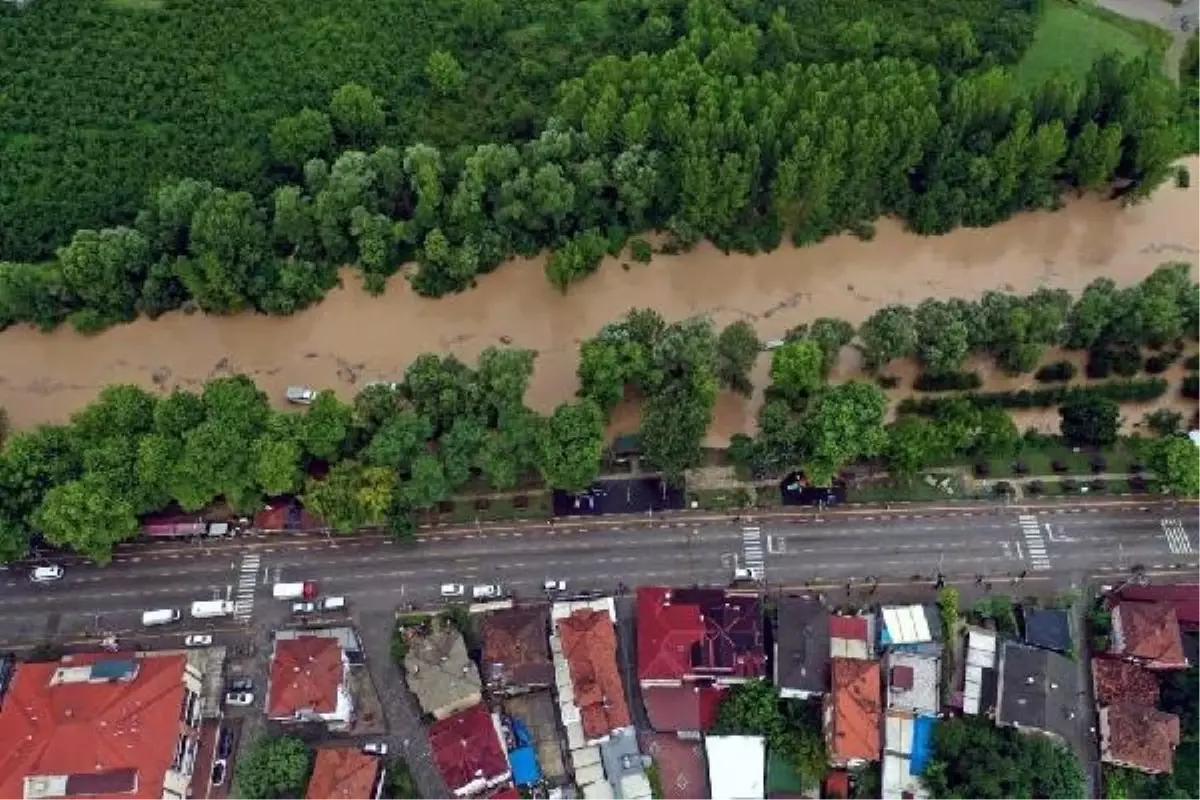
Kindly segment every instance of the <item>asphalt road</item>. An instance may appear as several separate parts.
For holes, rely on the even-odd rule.
[[[1195,505],[1138,501],[955,509],[909,506],[901,510],[803,512],[744,520],[628,520],[596,529],[578,521],[529,529],[434,530],[414,542],[397,544],[384,534],[255,536],[205,543],[132,543],[119,547],[112,564],[100,568],[77,559],[65,559],[66,577],[54,584],[32,585],[21,565],[0,574],[0,648],[137,631],[139,640],[170,639],[195,631],[237,632],[257,617],[279,618],[287,605],[271,597],[272,582],[317,580],[323,596],[345,595],[354,611],[383,612],[408,603],[420,606],[438,602],[441,583],[498,583],[518,596],[539,595],[546,579],[565,580],[571,590],[615,590],[618,584],[726,585],[737,566],[759,567],[771,587],[834,586],[871,580],[896,583],[928,581],[939,571],[954,581],[980,576],[1001,581],[1025,573],[1027,580],[1050,579],[1054,574],[1194,567],[1199,536]],[[193,600],[240,597],[253,601],[239,619],[192,620],[186,611]],[[143,609],[183,608],[185,620],[174,625],[138,630]]]

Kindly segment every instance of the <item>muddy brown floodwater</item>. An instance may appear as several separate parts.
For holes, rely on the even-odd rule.
[[[132,382],[164,392],[178,386],[194,389],[213,376],[242,372],[251,375],[278,404],[289,383],[331,388],[348,400],[363,381],[400,378],[411,359],[424,352],[452,353],[471,361],[487,346],[507,344],[535,349],[539,354],[527,401],[542,412],[571,397],[577,387],[575,368],[579,342],[633,307],[655,307],[670,321],[703,313],[722,326],[740,318],[752,322],[764,339],[779,337],[790,327],[818,316],[836,316],[858,323],[885,303],[916,303],[929,296],[973,298],[994,287],[1025,293],[1043,285],[1078,291],[1098,275],[1126,284],[1140,280],[1162,262],[1175,259],[1198,264],[1197,188],[1186,190],[1167,184],[1142,205],[1127,210],[1091,197],[1072,201],[1061,212],[1025,214],[1001,225],[928,239],[908,234],[893,221],[882,221],[871,243],[843,236],[803,249],[786,247],[762,256],[726,255],[707,244],[679,256],[656,256],[651,265],[629,265],[613,258],[564,297],[546,283],[541,259],[514,261],[481,278],[476,290],[436,300],[418,298],[398,276],[380,298],[364,294],[352,272],[319,306],[286,319],[252,315],[221,317],[172,313],[154,321],[143,319],[94,336],[82,336],[65,327],[47,335],[22,325],[0,334],[0,400],[15,429],[64,419],[90,401],[107,383]],[[709,442],[722,443],[733,433],[751,429],[759,400],[723,394],[718,402]],[[847,348],[838,375],[854,371],[854,353]],[[614,428],[632,427],[627,408],[614,419]],[[756,385],[766,383],[767,358],[756,367]],[[1200,163],[1194,157],[1187,162],[1195,179]]]

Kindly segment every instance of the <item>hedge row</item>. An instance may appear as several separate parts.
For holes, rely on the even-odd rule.
[[[921,373],[914,382],[913,387],[917,392],[971,391],[980,388],[983,381],[977,373],[956,371],[943,373]]]
[[[1089,386],[1059,386],[1036,389],[999,392],[966,393],[949,397],[907,398],[900,403],[898,409],[900,413],[934,416],[940,413],[950,403],[961,398],[980,406],[993,406],[1003,408],[1016,409],[1048,407],[1061,405],[1070,397],[1079,395],[1104,397],[1119,403],[1130,402],[1144,402],[1163,396],[1168,388],[1168,382],[1160,378],[1113,381]]]

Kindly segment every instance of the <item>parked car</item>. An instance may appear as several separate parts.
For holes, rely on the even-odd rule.
[[[330,611],[343,610],[346,606],[346,601],[345,597],[339,596],[323,598],[319,603],[319,609],[326,612]]]
[[[502,590],[499,584],[488,584],[486,585],[477,585],[473,587],[472,595],[474,600],[487,600],[500,598],[502,595]]]
[[[229,728],[222,727],[219,732],[217,746],[217,754],[219,758],[224,759],[228,757],[232,751],[234,740],[233,731]]]
[[[34,568],[30,574],[30,580],[36,583],[45,583],[60,580],[64,575],[64,570],[62,566],[58,565],[47,565]]]
[[[365,753],[380,756],[386,756],[389,751],[389,747],[387,743],[382,741],[377,742],[370,742],[363,745],[362,750]]]
[[[236,692],[252,691],[254,684],[251,678],[245,676],[232,678],[227,685],[227,691]]]
[[[295,404],[308,405],[313,403],[317,393],[311,387],[305,386],[288,386],[285,395],[288,401]]]
[[[466,593],[463,584],[453,583],[442,584],[440,588],[440,593],[442,597],[461,597]]]
[[[213,645],[213,636],[209,634],[193,634],[187,636],[184,643],[186,647],[204,647]]]
[[[220,786],[224,783],[227,771],[227,761],[223,758],[215,761],[212,767],[210,779],[211,785],[215,787]]]
[[[317,610],[317,604],[310,601],[304,601],[300,602],[292,603],[292,613],[298,615],[302,615],[315,613]]]
[[[225,704],[233,706],[249,706],[253,704],[255,697],[253,692],[241,691],[239,692],[227,692],[225,696]]]
[[[545,580],[543,586],[544,591],[549,592],[565,592],[567,587],[566,581],[562,580]]]
[[[734,581],[757,581],[761,580],[761,575],[759,570],[755,568],[739,567],[734,570]]]

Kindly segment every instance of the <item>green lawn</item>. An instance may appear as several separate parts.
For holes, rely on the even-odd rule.
[[[1109,52],[1118,51],[1130,57],[1137,57],[1147,52],[1151,46],[1152,30],[1144,30],[1141,23],[1110,17],[1101,10],[1087,5],[1085,0],[1077,4],[1059,0],[1048,0],[1042,21],[1035,35],[1034,42],[1016,68],[1016,75],[1024,85],[1033,86],[1055,71],[1065,69],[1078,76],[1085,75],[1095,60]]]

